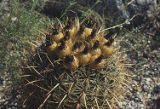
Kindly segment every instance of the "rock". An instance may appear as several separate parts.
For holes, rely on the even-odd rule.
[[[17,106],[19,104],[15,103],[14,106]]]
[[[3,84],[4,79],[0,77],[0,85],[4,85]]]
[[[153,94],[160,94],[160,85],[156,85],[158,86],[155,86],[153,90]]]
[[[4,105],[7,105],[9,102],[10,101],[5,101]]]
[[[11,109],[18,109],[16,107],[12,107]]]
[[[23,97],[21,95],[17,95],[16,97],[17,99],[21,99]]]
[[[4,99],[0,99],[0,104],[4,102],[5,100]]]
[[[147,11],[150,10],[151,7],[154,8],[157,6],[158,2],[158,0],[97,0],[78,0],[76,5],[75,1],[73,4],[75,5],[70,6],[74,9],[70,9],[79,14],[76,15],[82,15],[78,12],[81,10],[85,12],[87,12],[88,7],[90,7],[96,12],[102,16],[106,16],[105,17],[110,19],[111,18],[115,20],[119,20],[124,21],[131,18],[135,15],[137,14],[141,14],[142,15],[138,15],[131,23],[132,25],[137,26],[143,23],[144,23],[144,15],[147,15]],[[54,1],[50,0],[46,2],[46,3],[43,10],[41,12],[46,14],[50,17],[60,17],[60,16],[67,6],[69,6],[71,2],[67,1],[69,0],[64,0]],[[72,14],[74,14],[73,12]]]
[[[23,105],[22,108],[25,109],[26,107],[26,105]]]

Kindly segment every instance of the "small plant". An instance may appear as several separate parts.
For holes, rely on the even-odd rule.
[[[38,46],[38,40],[40,43],[40,40],[44,40],[45,36],[43,36],[39,31],[45,29],[44,18],[34,10],[28,10],[23,7],[23,5],[15,0],[14,0],[10,2],[12,3],[7,4],[9,5],[9,10],[7,11],[3,11],[3,7],[0,7],[0,21],[1,19],[0,26],[0,59],[3,66],[0,70],[1,74],[10,75],[7,77],[11,77],[10,79],[16,84],[19,79],[20,70],[19,67],[26,59],[30,51],[32,51],[35,46]],[[34,42],[37,41],[36,43]]]

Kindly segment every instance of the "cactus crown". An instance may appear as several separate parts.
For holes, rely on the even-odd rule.
[[[102,46],[112,46],[113,40],[112,36],[114,33],[114,31],[110,31],[106,36],[102,36],[106,33],[102,33],[98,32],[98,29],[94,27],[95,28],[88,27],[84,25],[86,24],[80,24],[78,18],[77,19],[76,17],[74,22],[72,19],[69,19],[65,27],[63,28],[63,27],[59,29],[59,30],[62,29],[62,32],[58,32],[58,31],[57,29],[53,29],[52,36],[49,37],[52,39],[54,39],[53,42],[55,41],[59,50],[59,51],[56,51],[56,49],[49,49],[54,51],[49,51],[48,54],[54,52],[57,57],[58,57],[65,61],[66,60],[64,60],[67,55],[71,55],[71,54],[77,58],[77,59],[82,61],[76,65],[83,64],[83,61],[85,61],[85,64],[91,66],[90,60],[91,58],[93,62],[92,56],[93,58],[95,54],[96,53],[92,54],[91,52],[91,56],[81,59],[82,57],[79,55],[90,53],[91,51],[91,50],[99,48],[101,50],[98,55],[105,55],[100,58],[104,57],[103,58],[107,57],[111,55],[113,51],[111,47],[108,54],[107,48],[104,52],[104,50],[102,50]],[[65,47],[67,47],[67,49],[65,50],[63,50]],[[108,41],[104,39],[107,38],[108,40]],[[51,38],[54,37],[55,37],[56,34],[56,38]],[[62,53],[61,51],[62,49],[63,51]],[[73,70],[69,68],[68,68],[68,69]],[[48,43],[47,40],[46,43]],[[81,45],[84,44],[83,46]],[[90,21],[89,23],[91,23]],[[57,26],[56,28],[58,28]],[[68,67],[64,67],[66,68]],[[101,44],[102,43],[104,44]],[[104,53],[105,52],[107,53]],[[67,58],[68,60],[68,57]]]

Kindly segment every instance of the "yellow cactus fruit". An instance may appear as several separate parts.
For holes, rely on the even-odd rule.
[[[58,43],[60,40],[64,38],[64,36],[62,32],[59,33],[55,34],[52,36],[52,38],[53,40]]]
[[[82,32],[81,37],[84,41],[88,36],[90,36],[92,32],[92,29],[87,27],[83,27],[83,34]]]
[[[84,30],[85,35],[87,38],[90,34],[91,36],[92,30],[91,28],[87,28],[87,26]]]
[[[94,55],[92,56],[91,57],[89,63],[89,64],[93,64],[98,57],[98,55]]]
[[[114,32],[115,31],[111,30],[104,36],[103,35],[100,37],[99,38],[100,43],[101,41],[100,46],[104,46],[104,44],[106,44],[109,40],[110,38],[111,40],[112,35],[113,37]]]
[[[89,61],[90,61],[91,55],[89,52],[89,50],[88,46],[85,46],[85,48],[78,56],[80,64],[80,65],[84,66],[88,65]]]
[[[89,42],[90,46],[93,46],[96,40],[98,40],[98,38],[96,32],[97,32],[94,28],[92,32],[87,38],[86,41]]]
[[[79,29],[76,35],[76,39],[78,40],[79,38],[80,40],[83,39],[84,40],[85,39],[84,32],[85,26],[82,24]]]
[[[54,43],[50,45],[46,48],[46,50],[49,56],[50,55],[51,57],[51,54],[52,56],[57,46],[57,43],[56,42],[52,42]]]
[[[101,50],[104,57],[107,57],[113,54],[113,47],[111,46],[113,42],[113,39],[110,39],[107,43],[106,42],[102,48],[101,46]]]
[[[91,55],[92,55],[89,63],[92,64],[101,54],[101,49],[99,47],[99,41],[97,39],[91,51]]]
[[[72,48],[73,44],[72,40],[70,36],[69,31],[67,31],[63,39],[61,40],[65,42],[65,44],[71,48]]]
[[[77,69],[79,66],[79,62],[78,58],[73,55],[67,55],[64,59],[64,65],[66,69],[73,70],[73,71]]]
[[[80,27],[79,20],[78,18],[75,18],[75,23],[71,20],[73,19],[69,19],[67,24],[65,28],[66,31],[68,31],[71,39],[75,39],[75,36],[79,30]]]
[[[94,63],[90,64],[90,68],[95,69],[97,69],[104,68],[105,60],[104,60],[102,55],[100,56],[96,59],[95,59]]]
[[[73,39],[76,33],[76,28],[74,26],[73,28],[69,30],[70,35],[72,39]]]
[[[101,42],[100,45],[100,47],[105,46],[103,45],[109,41],[102,36],[99,37],[99,42]]]
[[[113,54],[113,47],[112,46],[106,47],[108,46],[106,46],[102,47],[102,49],[103,53],[102,53],[104,57],[107,57]]]
[[[72,50],[74,54],[77,54],[83,51],[85,47],[83,43],[81,41],[77,41],[74,45],[72,49]]]
[[[79,20],[77,17],[75,20],[75,25],[70,28],[72,29],[69,29],[69,32],[72,40],[73,38],[74,40],[75,36],[79,30],[80,27]]]
[[[66,45],[65,41],[61,41],[61,43],[57,48],[56,52],[57,56],[61,57],[61,58],[65,57],[65,56],[70,54],[71,52],[71,50],[69,46],[67,45]]]
[[[96,55],[100,56],[101,54],[101,49],[99,47],[99,42],[100,41],[96,40],[91,51],[91,55]]]

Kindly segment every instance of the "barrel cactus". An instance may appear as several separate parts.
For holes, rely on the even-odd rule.
[[[25,83],[24,91],[27,96],[25,102],[24,102],[27,106],[27,108],[33,108],[56,109],[99,109],[116,108],[120,94],[121,96],[123,92],[122,88],[126,81],[125,79],[127,74],[124,69],[124,65],[121,63],[121,59],[118,50],[118,43],[114,43],[113,37],[116,33],[113,31],[103,31],[102,28],[96,28],[96,26],[91,27],[87,27],[87,25],[79,23],[78,17],[74,19],[70,20],[63,24],[54,25],[48,34],[46,34],[46,41],[41,47],[37,49],[36,53],[29,59],[28,66],[24,68],[25,73],[24,77]]]

